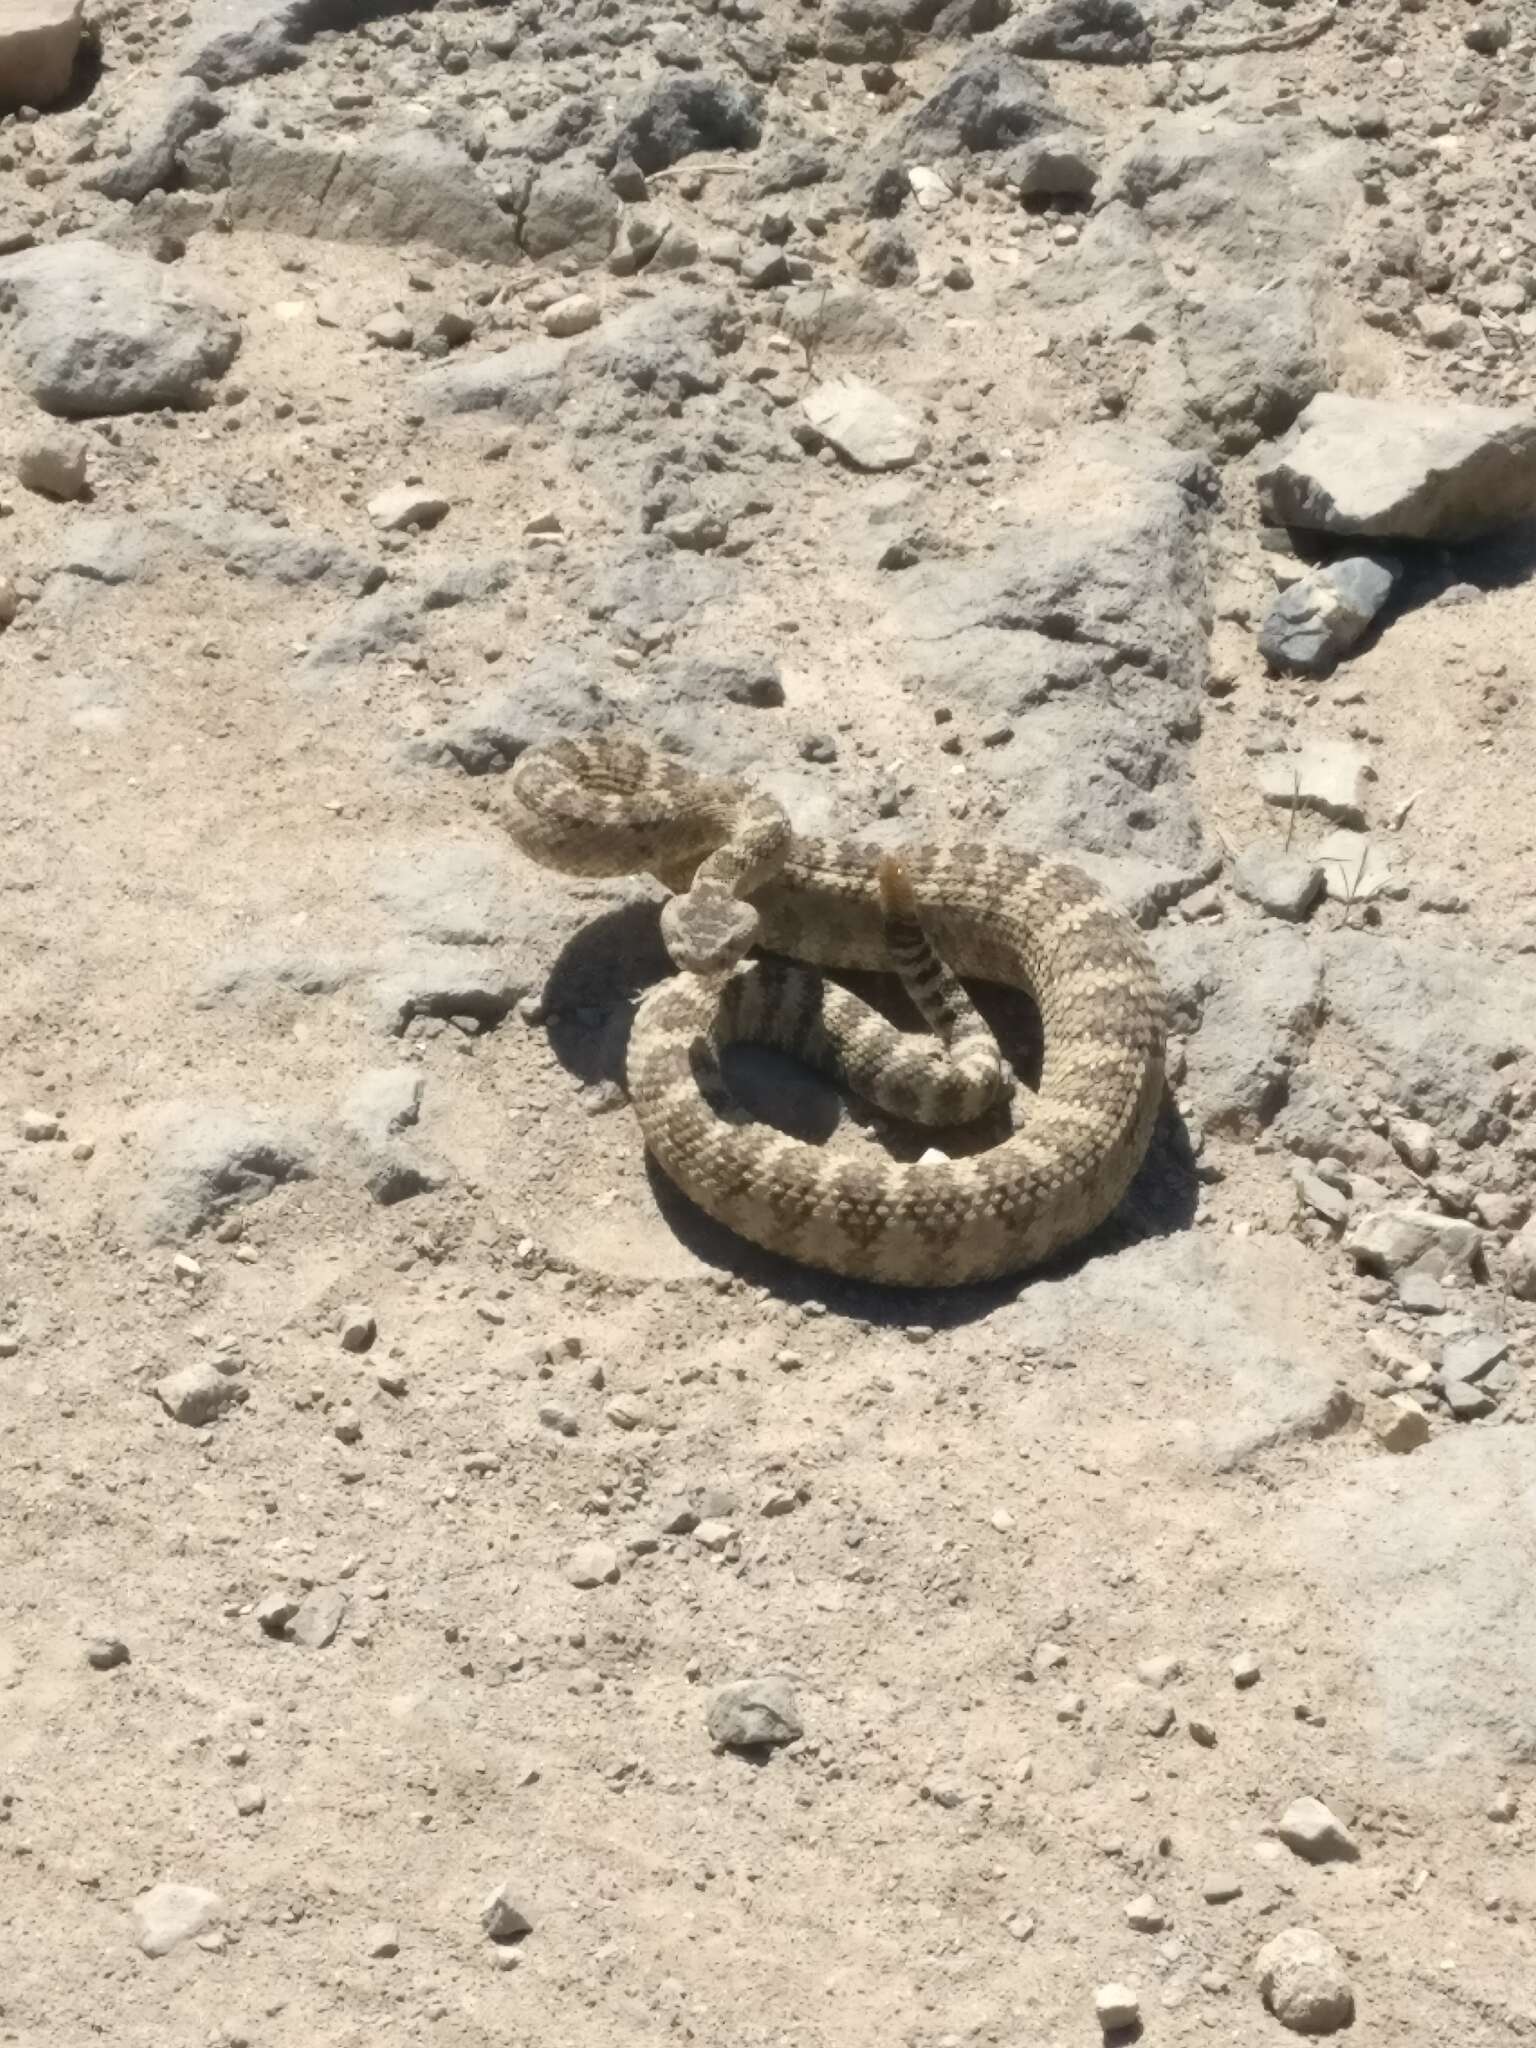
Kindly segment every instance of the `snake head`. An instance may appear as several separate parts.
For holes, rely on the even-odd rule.
[[[758,936],[759,916],[751,905],[718,882],[704,880],[685,893],[671,897],[661,908],[661,933],[671,959],[680,971],[706,975],[727,974],[748,952]]]

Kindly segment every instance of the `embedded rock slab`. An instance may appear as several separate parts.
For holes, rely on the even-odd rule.
[[[1536,413],[1410,400],[1380,400],[1323,392],[1311,401],[1297,422],[1297,439],[1259,473],[1259,494],[1265,515],[1277,523],[1342,535],[1457,542],[1475,538],[1536,514]]]
[[[79,418],[202,405],[239,350],[241,337],[238,322],[207,300],[185,289],[156,262],[83,237],[29,249],[0,262],[0,313],[17,382],[48,413]]]

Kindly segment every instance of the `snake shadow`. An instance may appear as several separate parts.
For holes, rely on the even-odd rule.
[[[768,1291],[789,1305],[817,1302],[828,1312],[877,1326],[955,1328],[978,1320],[1042,1282],[1062,1279],[1094,1260],[1192,1227],[1198,1205],[1199,1175],[1191,1138],[1167,1091],[1147,1158],[1115,1212],[1098,1229],[1037,1268],[1004,1280],[958,1288],[914,1288],[850,1281],[762,1250],[706,1216],[647,1156],[647,1174],[659,1212],[681,1242],[706,1266]],[[623,1083],[629,1031],[642,995],[673,971],[660,937],[657,903],[630,902],[603,913],[575,934],[558,956],[544,988],[546,1027],[551,1049],[579,1084]],[[771,1049],[745,1046],[729,1049],[723,1065],[734,1094],[754,1119],[802,1142],[824,1146],[842,1124],[875,1124],[891,1157],[915,1160],[933,1141],[933,1133],[891,1122],[847,1101],[831,1083]],[[1022,991],[974,983],[970,991],[1021,1079],[1032,1088],[1038,1084],[1042,1047],[1039,1013]],[[835,977],[904,1029],[920,1023],[901,990],[887,976],[848,974]],[[1008,1134],[1006,1110],[961,1131],[944,1132],[944,1149],[955,1156],[986,1149]]]

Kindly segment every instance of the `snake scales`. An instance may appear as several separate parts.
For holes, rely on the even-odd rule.
[[[966,842],[886,850],[795,835],[778,804],[734,781],[703,778],[633,738],[602,735],[529,748],[513,768],[505,820],[518,848],[542,865],[577,876],[649,872],[675,892],[663,908],[662,933],[679,972],[646,995],[633,1021],[628,1086],[650,1152],[673,1181],[715,1220],[769,1250],[849,1277],[909,1285],[956,1285],[1026,1269],[1090,1231],[1115,1208],[1144,1157],[1162,1097],[1166,1005],[1149,953],[1133,924],[1076,868],[1032,853]],[[769,1044],[805,1059],[888,1111],[914,1122],[961,1124],[1007,1096],[1012,1076],[958,978],[965,976],[1025,989],[1041,1011],[1045,1051],[1038,1093],[1012,1091],[1009,1135],[991,1149],[956,1159],[850,1161],[748,1119],[720,1071],[720,1049],[734,1039]],[[905,1033],[814,969],[896,969],[934,1035]],[[754,943],[779,958],[746,958]]]

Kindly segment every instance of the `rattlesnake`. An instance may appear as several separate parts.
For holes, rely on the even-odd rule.
[[[902,850],[795,836],[779,804],[733,780],[705,779],[634,738],[606,734],[530,747],[514,765],[505,821],[519,849],[543,866],[584,876],[648,871],[675,892],[662,911],[662,934],[679,973],[646,994],[633,1021],[628,1086],[649,1150],[668,1176],[715,1220],[769,1250],[849,1277],[910,1285],[955,1285],[1025,1269],[1085,1234],[1113,1211],[1144,1157],[1162,1097],[1166,1003],[1149,954],[1135,926],[1077,868],[1027,852],[963,842]],[[728,1090],[718,1059],[723,1044],[747,1039],[797,1054],[894,1114],[915,1122],[962,1123],[999,1101],[1012,1082],[993,1038],[959,985],[959,974],[1025,989],[1041,1010],[1045,1051],[1038,1095],[1017,1088],[1008,1104],[1012,1133],[991,1149],[960,1158],[847,1160],[749,1119]],[[813,968],[895,968],[936,1036],[905,1033]],[[787,959],[745,958],[754,942]]]

